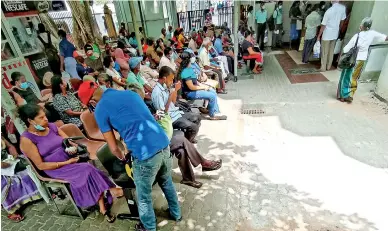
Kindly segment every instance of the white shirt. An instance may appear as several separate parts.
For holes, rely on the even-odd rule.
[[[169,67],[174,71],[176,71],[176,64],[170,60],[169,60],[164,54],[160,60],[159,65],[159,69],[164,66],[168,66]]]
[[[382,34],[373,30],[369,30],[367,31],[363,31],[359,32],[359,37],[358,41],[357,46],[359,49],[357,56],[357,60],[366,60],[368,56],[368,54],[369,46],[373,43],[378,43],[386,41],[387,35]],[[353,46],[354,48],[357,38],[358,34],[355,34],[348,43],[343,49],[345,53],[349,51]]]
[[[113,78],[118,78],[116,79],[121,80],[122,77],[121,76],[113,67],[113,70],[111,70],[107,68],[105,72],[107,72],[105,73]],[[122,87],[113,81],[113,86],[111,86],[115,89],[121,89]]]
[[[208,51],[204,47],[200,49],[199,56],[200,62],[203,67],[206,66],[210,66],[210,61]]]
[[[341,21],[346,19],[346,8],[345,6],[338,3],[334,3],[325,13],[322,21],[322,25],[325,25],[326,27],[323,32],[322,39],[323,40],[336,40],[338,37],[339,33],[339,29],[340,23]]]
[[[247,25],[248,23],[248,29],[253,28],[251,29],[255,30],[255,19],[253,14],[251,13],[253,12],[249,12],[247,16],[248,20]]]
[[[197,47],[196,43],[192,37],[189,42],[188,47],[189,48],[195,52],[198,50]]]

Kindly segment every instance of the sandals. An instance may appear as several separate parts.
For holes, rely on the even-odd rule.
[[[15,214],[11,214],[7,216],[7,218],[17,223],[18,223],[24,220],[24,217],[22,215],[18,214],[13,213]]]
[[[223,115],[219,116],[212,116],[214,117],[208,116],[207,118],[210,120],[227,120],[227,116]]]
[[[197,188],[201,188],[203,184],[201,182],[195,181],[189,181],[183,180],[179,183],[183,184],[199,189]]]
[[[104,214],[103,214],[105,218],[108,223],[113,223],[116,219],[117,218],[113,215],[109,213],[111,212],[107,210]]]
[[[203,166],[202,164],[202,171],[212,171],[220,169],[222,165],[222,160],[218,160],[216,161],[211,161],[211,164],[208,166]]]
[[[209,114],[209,110],[203,107],[200,107],[198,108],[201,113],[204,114]]]

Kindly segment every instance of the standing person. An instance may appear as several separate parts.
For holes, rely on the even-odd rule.
[[[315,4],[313,10],[306,18],[306,22],[305,25],[306,29],[304,46],[302,58],[302,62],[304,63],[308,63],[309,58],[314,45],[316,41],[316,39],[317,29],[321,22],[321,17],[319,13],[320,7],[319,9],[319,4]]]
[[[325,1],[320,1],[319,5],[320,7],[320,11],[319,12],[322,18],[323,18],[326,11],[326,5]]]
[[[159,38],[163,40],[163,43],[166,43],[167,42],[166,33],[166,29],[164,28],[161,29],[161,34]]]
[[[320,71],[323,72],[330,69],[332,65],[334,53],[335,44],[337,40],[339,34],[339,30],[343,23],[346,18],[346,7],[338,2],[340,0],[334,0],[332,6],[325,13],[322,21],[320,30],[317,38],[321,43],[321,49],[322,53],[321,58],[321,67]]]
[[[130,91],[120,91],[112,89],[108,89],[104,91],[96,85],[91,87],[89,82],[85,82],[80,87],[78,93],[80,98],[83,103],[87,104],[94,113],[97,123],[112,153],[119,159],[124,160],[125,156],[117,145],[113,130],[117,130],[130,151],[133,158],[133,173],[137,196],[139,215],[141,223],[135,226],[135,230],[142,231],[148,230],[151,231],[156,231],[156,219],[153,207],[152,198],[152,186],[155,181],[159,184],[168,202],[170,215],[173,220],[178,221],[182,219],[181,212],[176,191],[171,177],[172,163],[172,156],[170,153],[169,140],[166,134],[157,122],[147,107],[143,100],[137,93]]]
[[[257,11],[256,11],[255,15],[258,26],[257,27],[257,34],[256,32],[257,39],[257,43],[260,44],[260,49],[263,50],[264,50],[264,42],[266,26],[267,18],[267,12],[265,9],[265,4],[264,2],[260,2],[260,9]]]
[[[278,1],[275,6],[275,10],[273,14],[273,16],[275,23],[274,37],[274,41],[273,43],[275,47],[281,47],[282,45],[282,36],[283,26],[282,27],[283,20],[283,11],[282,7],[283,3],[282,1]]]
[[[359,78],[365,62],[368,56],[369,46],[374,42],[379,42],[388,41],[387,35],[382,34],[373,30],[370,30],[372,23],[372,19],[369,17],[367,17],[362,20],[360,27],[360,32],[353,36],[347,45],[343,48],[343,52],[346,53],[357,44],[358,49],[357,60],[354,67],[342,70],[341,75],[338,86],[337,95],[337,99],[343,102],[345,101],[351,103],[353,99],[354,94],[357,89],[357,82]]]
[[[184,112],[174,105],[177,99],[178,92],[181,88],[181,82],[177,82],[174,87],[174,89],[171,89],[173,84],[175,75],[173,70],[169,67],[165,66],[160,69],[158,82],[155,87],[152,93],[152,103],[156,110],[162,110],[170,116],[172,121],[172,125],[174,129],[178,129],[184,131],[186,137],[189,141],[193,143],[197,143],[197,140],[195,138],[199,130],[200,125],[201,121],[200,115],[195,113],[189,112]]]
[[[168,26],[168,31],[166,33],[166,38],[167,40],[171,40],[172,38],[173,33],[173,29],[171,25]]]
[[[55,74],[61,74],[60,71],[60,59],[58,55],[58,51],[59,41],[54,37],[56,36],[52,36],[50,32],[46,30],[44,24],[40,23],[38,25],[38,35],[37,37],[43,45],[46,56],[51,69]]]
[[[139,27],[139,31],[140,39],[143,38],[145,38],[144,34],[143,29],[142,27]]]
[[[77,63],[73,56],[73,52],[77,50],[76,49],[75,47],[72,43],[67,40],[67,35],[65,31],[64,30],[60,30],[59,29],[58,34],[62,40],[59,44],[60,58],[60,69],[61,73],[65,71],[71,76],[71,78],[81,79],[78,74],[76,69]]]
[[[297,22],[298,20],[302,20],[302,14],[299,7],[300,5],[300,1],[296,0],[298,1],[294,1],[291,7],[289,12],[289,16],[291,20],[290,29],[290,47],[294,47],[297,51],[299,47],[300,37],[300,30],[297,30]]]
[[[255,30],[255,18],[253,14],[253,6],[249,6],[248,8],[247,23],[248,29],[253,33]]]

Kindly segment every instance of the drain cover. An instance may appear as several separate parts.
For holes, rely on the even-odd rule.
[[[318,74],[319,72],[320,71],[315,68],[299,68],[295,69],[291,69],[289,70],[292,75],[299,75],[314,74]]]
[[[254,115],[261,114],[265,114],[265,111],[261,109],[242,109],[241,112],[241,114]]]

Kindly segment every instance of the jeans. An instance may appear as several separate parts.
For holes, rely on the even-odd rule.
[[[209,114],[212,118],[217,113],[219,113],[219,109],[217,101],[217,93],[212,89],[211,89],[207,91],[203,90],[192,91],[187,93],[187,97],[190,99],[204,99],[209,101],[208,107],[209,113]]]
[[[134,180],[136,187],[136,191],[138,203],[139,216],[142,223],[147,230],[154,231],[156,230],[156,219],[153,207],[152,196],[152,187],[154,182],[157,182],[165,195],[168,203],[170,213],[173,219],[177,220],[181,218],[181,212],[176,191],[171,177],[172,161],[172,156],[170,153],[170,148],[167,147],[152,157],[144,161],[134,160],[134,169],[133,167]]]

